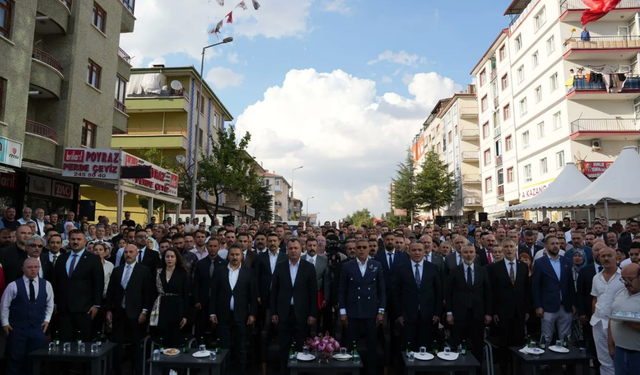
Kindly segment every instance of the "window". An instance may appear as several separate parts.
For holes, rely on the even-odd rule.
[[[488,98],[486,94],[481,100],[481,108],[482,112],[486,111],[486,110],[488,107]]]
[[[556,153],[556,168],[559,169],[563,168],[565,164],[564,151],[559,151],[561,152]]]
[[[547,51],[548,55],[555,51],[555,39],[553,35],[546,41],[546,43]]]
[[[482,71],[479,76],[480,82],[480,86],[482,86],[486,81],[486,70],[482,70]]]
[[[518,68],[517,73],[518,83],[521,83],[525,78],[524,65],[522,65]]]
[[[126,87],[127,81],[123,78],[117,74],[116,79],[115,96],[116,104],[116,108],[124,112],[125,111],[125,107]]]
[[[96,125],[84,120],[82,130],[82,134],[81,145],[88,148],[95,148],[96,130]]]
[[[545,135],[545,127],[544,122],[541,122],[537,124],[537,131],[538,139],[543,138]]]
[[[483,131],[483,138],[488,138],[490,135],[489,123],[488,122],[484,124],[483,125],[482,127]]]
[[[515,38],[515,48],[516,52],[517,52],[521,49],[523,44],[522,41],[522,37],[523,36],[519,35]]]
[[[555,130],[559,129],[562,125],[561,118],[561,112],[557,112],[553,114],[553,124],[554,130]]]
[[[500,186],[504,184],[504,173],[503,169],[499,169],[497,172],[497,185]]]
[[[552,92],[556,90],[559,87],[558,82],[558,76],[557,72],[550,76],[550,92]]]
[[[500,156],[502,153],[502,149],[503,149],[502,145],[502,141],[503,140],[499,139],[495,142],[495,150],[496,148],[495,155],[496,157]]]
[[[106,12],[102,7],[95,2],[94,1],[93,7],[93,11],[92,24],[97,28],[104,33],[105,31],[105,26],[107,13]]]
[[[3,121],[4,117],[4,110],[6,94],[6,90],[7,82],[4,78],[0,77],[0,121]]]
[[[280,180],[276,180],[275,183],[276,181],[276,186],[280,186]]]
[[[534,17],[534,31],[538,31],[545,23],[546,22],[546,18],[545,7],[543,7]]]
[[[450,130],[448,133],[448,143],[451,143],[452,141],[452,133]]]
[[[513,147],[513,145],[512,136],[510,135],[505,138],[505,151],[510,151]]]
[[[522,141],[524,149],[529,147],[529,131],[526,131],[522,133]]]
[[[510,183],[514,181],[514,171],[513,167],[511,167],[507,169],[507,183]]]
[[[491,151],[492,150],[488,149],[484,151],[484,165],[490,165],[491,163]]]
[[[502,90],[505,90],[509,85],[508,75],[506,74],[501,78],[501,82]]]
[[[506,56],[506,49],[504,45],[500,48],[499,53],[500,61],[504,60]]]
[[[508,104],[503,107],[503,119],[506,120],[510,118],[511,116],[510,109],[510,105]]]
[[[203,114],[204,114],[205,102],[204,96],[202,94],[200,97],[200,113]]]
[[[538,51],[535,51],[532,55],[532,68],[536,68],[539,64],[539,55]]]
[[[88,69],[87,74],[87,83],[97,89],[100,89],[100,85],[101,67],[91,60],[88,60],[88,66],[87,64]]]
[[[540,172],[541,174],[545,174],[548,172],[547,163],[547,159],[546,157],[540,160]]]
[[[521,100],[519,104],[520,104],[520,115],[522,116],[526,115],[527,111],[527,99],[525,98]]]
[[[534,89],[535,102],[538,103],[542,100],[542,95],[541,86],[539,86]]]
[[[198,144],[201,149],[203,146],[204,133],[203,129],[198,129]]]
[[[488,193],[492,193],[492,177],[489,177],[485,179],[485,192]]]
[[[0,0],[0,35],[6,38],[10,38],[11,25],[13,10],[12,12],[13,4],[13,0]]]
[[[525,182],[530,182],[532,181],[532,177],[531,164],[527,164],[529,165],[525,165],[523,169],[524,174]]]
[[[217,129],[219,126],[219,121],[217,113],[214,113],[214,119],[213,123],[214,129]]]

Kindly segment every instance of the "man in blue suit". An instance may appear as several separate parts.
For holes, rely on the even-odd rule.
[[[558,336],[561,340],[566,335],[570,335],[571,331],[572,315],[575,311],[573,304],[573,283],[571,267],[571,262],[566,258],[559,255],[559,243],[556,235],[550,234],[546,237],[545,243],[546,255],[535,261],[533,279],[533,299],[536,315],[542,319],[541,330],[548,344],[552,342],[555,324],[557,326]]]
[[[385,296],[391,296],[397,270],[400,265],[409,261],[408,254],[395,249],[395,238],[393,232],[385,232],[382,237],[384,245],[384,251],[380,251],[375,255],[375,260],[381,264],[384,279],[385,291]],[[397,315],[393,310],[391,304],[387,310],[387,314],[392,322],[397,319]]]
[[[369,248],[367,239],[361,239],[356,242],[356,259],[347,262],[344,266],[340,276],[339,299],[339,304],[341,319],[346,328],[346,345],[355,343],[363,332],[367,345],[366,356],[363,360],[368,374],[377,374],[376,360],[377,356],[376,343],[376,329],[383,321],[386,303],[385,284],[381,263],[369,258]]]

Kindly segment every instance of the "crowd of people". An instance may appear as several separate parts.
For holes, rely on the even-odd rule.
[[[604,217],[592,222],[571,220],[534,222],[518,219],[443,225],[400,225],[392,229],[383,221],[372,226],[330,222],[314,227],[302,222],[291,228],[287,223],[245,222],[238,226],[202,221],[157,222],[154,216],[144,225],[135,223],[127,211],[121,224],[111,224],[106,216],[93,225],[69,212],[65,217],[25,207],[19,220],[15,208],[7,208],[0,223],[0,319],[6,338],[5,357],[9,374],[30,374],[28,353],[55,339],[61,342],[109,340],[116,343],[114,373],[121,374],[125,363],[132,374],[142,374],[142,342],[148,335],[156,347],[183,348],[193,339],[208,346],[229,349],[230,368],[244,373],[251,361],[267,372],[267,346],[276,345],[279,372],[286,375],[290,350],[301,351],[310,335],[330,333],[349,350],[357,348],[363,357],[364,371],[369,375],[401,363],[400,353],[425,347],[429,351],[446,347],[469,353],[483,363],[485,339],[494,346],[500,375],[519,373],[511,365],[508,348],[534,341],[551,346],[558,339],[586,349],[598,359],[592,362],[598,374],[632,374],[640,363],[640,323],[615,318],[619,315],[640,317],[640,225],[633,219],[611,225]]]

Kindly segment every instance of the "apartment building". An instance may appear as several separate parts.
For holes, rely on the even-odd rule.
[[[265,185],[269,186],[271,194],[273,198],[273,205],[272,209],[274,221],[285,221],[290,219],[293,211],[291,208],[292,204],[290,193],[291,186],[283,176],[267,172],[259,174],[263,176]],[[300,211],[302,205],[300,203]]]
[[[32,0],[25,1],[1,0],[0,8],[0,137],[23,146],[12,148],[21,153],[22,163],[1,178],[14,182],[1,184],[0,193],[10,201],[7,205],[43,206],[46,210],[64,211],[77,206],[79,185],[83,180],[61,177],[61,168],[64,149],[68,147],[110,148],[113,130],[126,131],[128,119],[124,109],[124,90],[130,75],[129,57],[119,46],[120,34],[133,32],[135,20],[134,14],[135,0],[116,0],[112,1]]]
[[[481,127],[480,162],[484,208],[491,218],[505,217],[505,207],[528,200],[543,191],[559,174],[566,162],[573,161],[589,178],[596,178],[605,166],[611,163],[625,146],[638,145],[640,137],[636,120],[640,111],[640,81],[638,65],[640,42],[638,23],[640,0],[623,0],[608,16],[587,25],[589,36],[583,35],[580,20],[585,7],[581,0],[515,0],[508,6],[506,13],[512,18],[509,27],[502,30],[473,70],[478,89],[477,102]],[[540,219],[539,212],[524,212],[525,218]],[[556,220],[562,213],[550,213]]]
[[[441,157],[448,167],[448,172],[452,172],[458,186],[454,202],[443,209],[440,213],[446,220],[454,221],[476,219],[476,213],[482,211],[482,204],[481,183],[479,165],[479,139],[478,112],[474,85],[468,85],[466,93],[458,93],[449,98],[441,100],[437,103],[424,123],[420,132],[416,135],[412,147],[417,174],[418,173],[427,151],[433,148]],[[429,218],[432,214],[427,212],[419,214],[421,221]]]

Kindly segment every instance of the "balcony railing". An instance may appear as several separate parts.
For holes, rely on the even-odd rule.
[[[502,166],[503,162],[503,158],[502,155],[500,155],[495,157],[496,163],[496,167],[498,167]]]
[[[61,64],[54,57],[40,49],[33,47],[32,58],[42,62],[52,67],[58,71],[63,75],[63,69]]]
[[[61,2],[70,10],[71,10],[72,2],[72,0],[58,0]]]
[[[471,197],[465,197],[464,200],[464,205],[468,206],[471,205],[482,205],[482,200],[481,198]]]
[[[494,68],[491,72],[490,75],[490,81],[492,81],[496,79],[497,77],[497,69]]]
[[[131,57],[121,48],[119,48],[118,51],[118,56],[120,57],[126,62],[130,65],[131,65]]]
[[[501,135],[501,126],[498,126],[494,127],[494,138],[500,137]]]
[[[635,119],[629,119],[616,118],[612,119],[580,119],[576,120],[571,123],[572,129],[572,133],[581,132],[622,132],[637,131],[638,129]]]
[[[165,127],[164,129],[160,128],[138,128],[129,126],[126,133],[121,135],[137,135],[141,136],[166,135],[181,135],[188,138],[188,133],[186,129],[179,127]]]
[[[479,160],[479,151],[464,151],[466,152],[462,152],[461,155],[463,160]]]
[[[493,101],[494,105],[494,109],[497,109],[499,106],[499,97],[497,96],[495,97],[494,97]]]
[[[500,185],[498,186],[497,187],[497,196],[499,197],[503,197],[504,195],[504,185]]]
[[[472,106],[474,107],[464,107],[460,108],[460,116],[463,117],[477,117],[478,115],[478,110],[477,106]]]
[[[640,75],[636,74],[618,74],[617,77],[608,74],[601,77],[604,79],[599,79],[593,80],[593,76],[588,77],[583,75],[576,75],[574,79],[574,85],[569,88],[569,93],[576,90],[599,91],[607,90],[606,80],[611,81],[611,78],[617,78],[615,83],[616,87],[618,84],[622,86],[621,88],[615,87],[610,88],[614,91],[635,90],[640,90]],[[624,77],[624,81],[620,79]]]
[[[55,130],[48,126],[31,120],[27,120],[26,125],[25,132],[47,138],[57,143],[57,136]]]
[[[121,102],[116,99],[114,99],[114,108],[115,108],[122,112],[126,113],[126,108],[125,104]]]
[[[609,36],[599,36],[591,37],[588,41],[579,39],[581,37],[575,37],[568,39],[564,42],[564,52],[567,52],[571,50],[590,49],[608,49],[631,48],[640,48],[640,37],[628,35],[626,36],[611,35]]]
[[[468,183],[480,183],[481,179],[479,174],[463,174],[462,177],[462,181]]]
[[[133,14],[134,14],[135,6],[135,0],[120,0],[123,5]]]
[[[587,8],[582,0],[561,0],[560,5],[561,13],[567,10],[583,10]],[[615,9],[634,8],[640,8],[640,0],[622,0],[616,7]]]
[[[465,129],[461,130],[461,135],[462,139],[475,139],[479,138],[479,130],[468,129]]]

